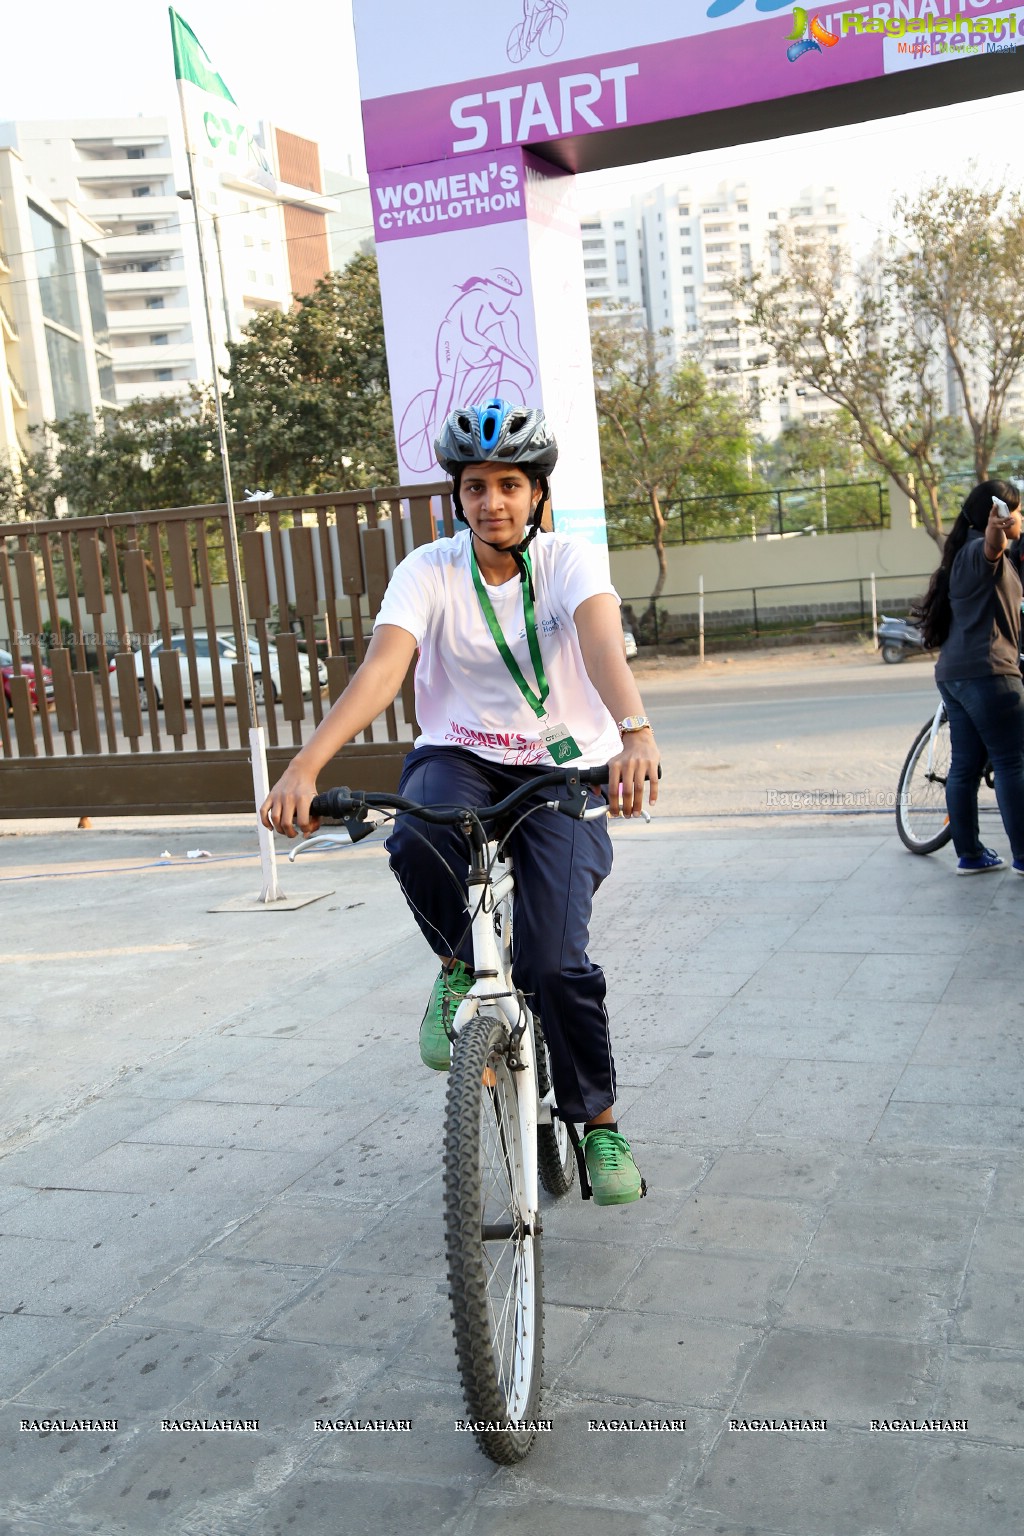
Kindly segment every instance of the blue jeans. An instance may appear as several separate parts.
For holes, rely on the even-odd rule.
[[[978,819],[978,790],[986,759],[992,763],[997,801],[1014,860],[1024,860],[1024,684],[1019,676],[991,675],[938,682],[949,718],[952,761],[946,787],[946,800],[955,850],[961,858],[976,858],[982,853]]]

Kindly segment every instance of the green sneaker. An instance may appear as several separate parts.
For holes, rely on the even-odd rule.
[[[595,1203],[602,1206],[629,1203],[639,1200],[647,1190],[633,1159],[628,1141],[621,1133],[599,1126],[586,1134],[581,1140]]]
[[[473,984],[474,976],[461,961],[456,961],[449,971],[442,967],[433,986],[429,1001],[419,1030],[419,1044],[421,1059],[425,1065],[436,1071],[449,1071],[451,1046],[450,1026],[460,1003]]]

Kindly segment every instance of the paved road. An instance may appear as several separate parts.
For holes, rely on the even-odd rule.
[[[812,665],[799,662],[770,669],[739,664],[734,672],[717,662],[704,671],[642,668],[637,676],[665,757],[664,811],[673,814],[732,813],[766,809],[771,790],[788,789],[833,796],[869,794],[880,805],[891,795],[912,738],[934,708],[936,697],[930,665],[918,663],[895,667],[844,655]]]

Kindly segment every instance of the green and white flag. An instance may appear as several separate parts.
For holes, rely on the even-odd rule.
[[[277,184],[265,152],[251,131],[227,86],[189,26],[173,8],[169,8],[175,68],[188,153],[209,156],[220,169],[275,192]]]

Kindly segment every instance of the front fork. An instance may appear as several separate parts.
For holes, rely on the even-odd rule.
[[[550,1103],[540,1106],[534,1036],[525,1002],[511,984],[511,926],[509,897],[514,889],[511,863],[495,858],[493,845],[485,845],[481,859],[475,859],[468,885],[475,981],[456,1013],[453,1025],[456,1035],[480,1011],[496,1011],[506,1020],[510,1034],[509,1060],[516,1091],[527,1210],[522,1214],[532,1230],[535,1226],[539,1208],[539,1175],[537,1157],[537,1132],[541,1114],[551,1115]],[[496,932],[495,914],[500,913],[500,932]]]

